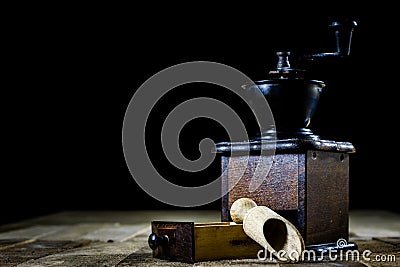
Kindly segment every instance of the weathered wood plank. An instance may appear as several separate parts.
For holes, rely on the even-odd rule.
[[[373,239],[374,240],[357,240],[356,242],[358,246],[358,248],[360,252],[362,251],[369,250],[374,253],[381,253],[394,252],[399,251],[398,246],[394,245],[388,243]]]
[[[94,231],[81,236],[82,239],[86,239],[94,241],[109,242],[120,242],[125,241],[133,237],[139,233],[145,231],[150,234],[151,232],[150,224],[128,225],[122,225],[117,224],[110,226],[101,228]]]
[[[140,249],[148,251],[150,249],[144,248],[144,243],[126,242],[120,242],[116,243],[93,243],[87,246],[75,249],[71,249],[58,253],[54,253],[43,257],[30,260],[18,265],[19,267],[44,266],[80,267],[81,266],[85,267],[90,266],[114,266],[126,258],[129,254],[134,253]]]
[[[374,237],[400,237],[400,214],[386,211],[378,210],[354,210],[350,211],[349,222],[349,230],[351,234],[352,238],[365,239],[370,239]]]
[[[0,266],[105,266],[247,266],[278,266],[278,264],[254,259],[211,261],[200,262],[192,264],[154,259],[148,246],[147,239],[150,233],[150,222],[155,219],[177,221],[212,222],[220,222],[220,211],[171,211],[130,211],[122,212],[100,211],[92,213],[87,211],[83,212],[65,212],[24,221],[8,226],[0,226]],[[350,241],[354,241],[358,244],[360,252],[367,249],[372,251],[371,258],[377,255],[394,255],[396,262],[363,261],[366,266],[398,266],[400,259],[399,249],[400,235],[400,214],[372,210],[370,211],[350,211],[350,229],[352,233]],[[351,262],[317,262],[297,263],[296,266],[359,266],[363,263]],[[100,241],[90,243],[91,239]],[[87,240],[81,240],[84,235]],[[111,240],[115,242],[106,243]],[[116,229],[121,226],[121,230]]]
[[[366,267],[366,265],[360,262],[354,261],[334,261],[336,262],[330,261],[324,261],[320,262],[309,262],[305,263],[299,262],[301,263],[297,263],[293,266],[300,267],[310,267],[308,266],[315,267]],[[278,266],[290,266],[290,264],[281,264]]]
[[[59,231],[65,227],[63,226],[33,226],[31,227],[25,228],[2,233],[0,235],[0,251],[10,249],[15,247],[22,246],[35,242],[37,239],[46,237],[47,236]]]
[[[116,267],[126,267],[131,266],[144,267],[148,267],[152,266],[157,267],[161,266],[170,267],[181,267],[204,266],[216,267],[231,266],[235,267],[258,266],[267,266],[279,267],[278,263],[274,262],[264,261],[260,261],[256,259],[227,260],[213,261],[203,261],[195,263],[187,263],[176,261],[170,261],[152,258],[151,253],[138,252],[130,255],[116,265]]]
[[[39,239],[48,240],[65,240],[74,241],[86,239],[88,240],[97,241],[97,239],[93,240],[89,238],[84,238],[85,235],[86,237],[89,233],[98,231],[100,229],[112,226],[115,226],[115,224],[105,223],[82,223],[84,224],[67,225],[62,229],[58,231],[42,237]]]
[[[33,226],[21,229],[11,231],[0,233],[0,239],[34,239],[43,238],[46,236],[62,230],[66,228],[66,226],[60,225],[39,225],[37,226]]]
[[[88,242],[62,241],[52,241],[36,240],[36,241],[28,243],[21,244],[17,246],[13,246],[0,250],[0,266],[13,266],[30,260],[39,258],[56,253],[66,250],[86,245]]]
[[[128,256],[118,263],[117,262],[116,267],[128,267],[132,266],[139,267],[160,266],[167,267],[173,266],[174,267],[190,267],[195,265],[192,265],[194,264],[175,261],[171,261],[158,259],[152,257],[152,253],[141,252],[139,251],[134,253],[133,253]]]
[[[370,240],[360,240],[356,241],[358,245],[360,254],[360,261],[368,266],[399,266],[400,254],[398,246],[389,243],[374,239]],[[365,251],[370,251],[371,253],[365,254],[366,258],[362,256]]]
[[[9,247],[9,246],[14,244],[17,243],[25,241],[27,239],[0,239],[0,251],[3,248]]]
[[[327,261],[319,262],[300,262],[295,264],[291,263],[279,263],[275,261],[271,261],[268,259],[264,261],[256,259],[225,260],[215,261],[208,261],[198,262],[193,264],[180,262],[174,262],[156,259],[153,259],[149,253],[135,253],[130,255],[122,261],[115,266],[118,267],[126,267],[131,266],[144,267],[148,267],[152,266],[156,267],[161,266],[170,267],[195,267],[199,266],[206,267],[206,266],[211,267],[251,267],[260,266],[267,267],[290,266],[309,267],[307,266],[316,267],[367,267],[363,263],[351,261],[347,262],[344,261],[340,262],[331,262]]]
[[[67,211],[25,220],[20,222],[7,225],[0,226],[0,232],[23,228],[34,225],[68,225],[80,223],[108,223],[133,224],[148,223],[153,220],[166,221],[181,221],[210,222],[220,221],[220,210],[134,210],[132,211]]]
[[[400,248],[400,236],[396,237],[387,237],[374,238],[372,239],[380,241],[394,245],[399,248]]]

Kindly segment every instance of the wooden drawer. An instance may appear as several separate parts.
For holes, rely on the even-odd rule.
[[[152,232],[159,237],[166,236],[168,241],[158,244],[153,253],[154,258],[177,261],[192,262],[227,259],[253,258],[257,258],[257,252],[263,248],[246,235],[243,230],[242,224],[237,224],[230,222],[196,223],[192,222],[172,222],[152,221]]]

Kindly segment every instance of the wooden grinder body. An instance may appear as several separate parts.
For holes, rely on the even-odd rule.
[[[278,142],[272,166],[261,185],[253,192],[248,189],[257,164],[264,164],[259,155],[250,155],[245,173],[227,194],[222,197],[221,221],[232,221],[230,214],[230,207],[235,200],[244,197],[251,198],[260,206],[266,206],[272,209],[295,225],[303,237],[306,245],[320,243],[336,242],[340,238],[348,239],[349,172],[349,153],[354,152],[353,146],[349,143],[341,143],[330,141],[310,141],[306,144],[288,146]],[[221,160],[222,164],[222,187],[227,189],[240,173],[237,167],[243,160],[243,156],[238,153],[225,154],[227,144],[229,144],[229,149],[235,150],[235,143],[226,143],[217,145],[217,151],[222,152]]]

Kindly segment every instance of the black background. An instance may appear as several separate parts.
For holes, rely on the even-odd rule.
[[[69,8],[51,7],[51,12],[30,12],[28,7],[22,14],[18,8],[7,24],[4,42],[8,47],[4,51],[6,69],[3,73],[6,81],[2,89],[4,149],[1,176],[1,223],[63,210],[88,210],[181,209],[160,202],[147,195],[133,180],[125,163],[122,146],[122,128],[125,111],[136,89],[150,77],[165,68],[189,61],[211,61],[226,64],[239,70],[254,80],[265,79],[268,71],[276,66],[276,51],[288,50],[298,54],[312,52],[330,52],[334,50],[333,36],[327,26],[332,20],[355,19],[359,24],[354,34],[351,57],[318,65],[312,71],[314,78],[327,84],[310,127],[325,139],[352,142],[358,151],[350,158],[350,209],[384,209],[398,212],[397,166],[398,140],[397,119],[398,63],[398,43],[395,39],[398,29],[394,16],[388,14],[389,6],[376,11],[374,7],[346,15],[334,15],[326,8],[316,11],[287,13],[283,7],[273,8],[235,6],[237,11],[217,10],[212,6],[193,6],[183,10],[167,11],[166,7],[126,9],[124,13],[107,7]],[[187,125],[182,133],[182,149],[189,158],[198,158],[198,141],[209,136],[216,141],[228,141],[222,128],[208,121],[197,120]],[[157,167],[170,175],[170,180],[187,185],[206,184],[219,170],[218,162],[207,171],[186,181],[161,158]],[[162,101],[154,112],[150,139],[158,140],[160,124],[184,90],[177,91]],[[224,97],[223,91],[205,86],[201,93],[186,96]],[[150,154],[157,159],[163,155],[155,140]],[[198,208],[203,209],[219,209],[221,204],[217,201]],[[199,90],[199,86],[185,89]]]

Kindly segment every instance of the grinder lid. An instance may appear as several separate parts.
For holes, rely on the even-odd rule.
[[[305,69],[291,68],[289,60],[290,52],[286,51],[281,52],[277,52],[278,60],[277,66],[275,70],[269,71],[268,76],[269,79],[256,81],[254,82],[258,86],[262,85],[269,86],[267,85],[292,84],[311,84],[316,85],[321,88],[325,87],[325,83],[323,81],[315,80],[311,80],[305,79]]]

